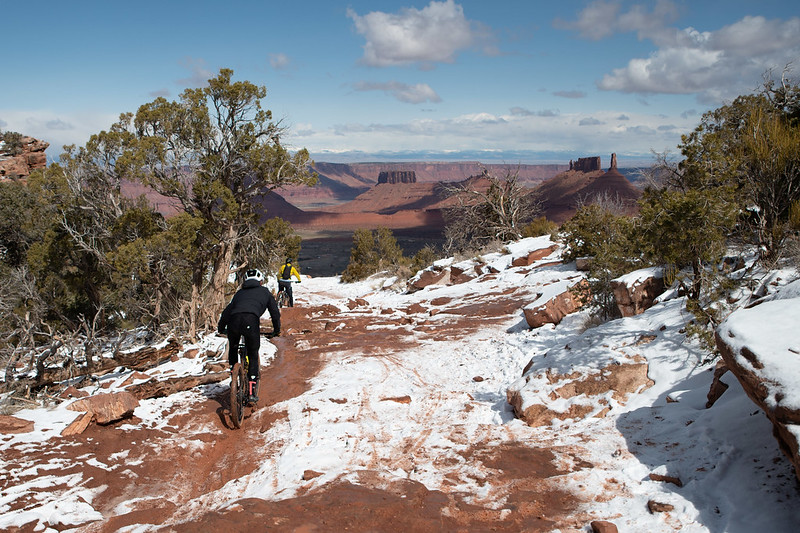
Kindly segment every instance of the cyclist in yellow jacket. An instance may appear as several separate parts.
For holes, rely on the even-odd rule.
[[[286,291],[289,299],[289,306],[293,308],[293,294],[291,277],[295,276],[299,284],[301,281],[300,275],[297,269],[293,266],[291,258],[287,258],[285,263],[278,271],[278,279],[279,291]]]

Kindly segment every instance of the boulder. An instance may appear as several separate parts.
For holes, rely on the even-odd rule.
[[[573,372],[569,374],[562,374],[549,370],[539,374],[528,376],[527,381],[535,381],[549,384],[548,404],[562,400],[566,400],[579,396],[601,398],[611,391],[614,399],[623,404],[631,394],[651,387],[654,383],[648,376],[648,366],[646,362],[633,362],[622,364],[611,364],[598,371],[590,372]],[[507,401],[512,407],[516,416],[532,427],[537,427],[551,424],[552,420],[581,419],[588,416],[603,417],[608,411],[608,407],[598,411],[596,407],[602,401],[581,403],[571,402],[567,409],[557,411],[551,408],[540,400],[525,402],[526,390],[513,388],[507,389]]]
[[[592,529],[592,533],[618,533],[618,527],[613,523],[608,521],[598,520],[596,521],[592,521],[590,525]]]
[[[68,436],[77,435],[83,433],[92,421],[94,415],[89,412],[84,412],[77,417],[74,421],[61,432],[61,436]]]
[[[628,317],[640,314],[652,306],[656,298],[664,292],[663,269],[650,269],[636,271],[611,281],[611,287],[619,310],[623,317]]]
[[[95,421],[99,424],[108,424],[127,417],[131,416],[134,410],[139,404],[139,400],[129,392],[123,391],[121,392],[100,394],[77,400],[69,405],[68,408],[75,411],[84,411],[92,414]]]
[[[721,380],[722,376],[729,370],[724,360],[721,360],[717,362],[714,372],[712,383],[707,394],[706,408],[711,408],[714,404],[728,388],[729,386]]]
[[[526,256],[518,257],[513,259],[511,265],[513,267],[527,266],[531,265],[535,262],[549,256],[559,248],[559,245],[555,244],[546,248],[530,251]]]
[[[580,282],[569,287],[564,291],[559,293],[543,302],[540,302],[541,296],[533,303],[523,308],[523,312],[527,323],[530,328],[537,328],[547,323],[558,324],[567,315],[576,311],[588,301],[588,283],[585,279]]]
[[[420,290],[431,285],[444,285],[450,282],[450,269],[443,269],[441,270],[425,270],[421,272],[418,277],[411,281],[409,285],[409,290],[414,291]]]
[[[475,279],[480,274],[479,265],[476,265],[472,268],[463,268],[456,265],[450,266],[450,284],[457,284],[464,283]]]
[[[365,299],[361,298],[357,298],[348,300],[347,304],[346,304],[349,310],[353,310],[359,307],[365,307],[369,305]]]
[[[73,386],[69,386],[58,396],[63,399],[78,398],[85,397],[89,395],[89,393],[83,390],[77,388]]]

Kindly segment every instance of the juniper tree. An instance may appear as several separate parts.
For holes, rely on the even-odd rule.
[[[176,202],[182,212],[198,222],[198,229],[192,246],[196,253],[191,264],[191,294],[189,306],[189,332],[193,336],[198,327],[212,327],[224,304],[226,285],[232,264],[241,266],[252,263],[251,249],[255,249],[259,241],[259,223],[264,214],[261,207],[263,198],[273,190],[288,184],[314,184],[317,175],[309,170],[310,160],[307,150],[302,149],[292,153],[281,143],[286,129],[260,104],[266,96],[266,88],[246,81],[232,82],[233,70],[221,69],[218,76],[209,80],[207,87],[187,89],[176,102],[160,98],[140,107],[135,116],[122,116],[121,121],[127,128],[130,124],[135,135],[120,162],[126,176],[137,179]]]

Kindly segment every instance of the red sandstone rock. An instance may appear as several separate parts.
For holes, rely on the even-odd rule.
[[[592,521],[590,525],[593,533],[618,533],[618,529],[616,525],[610,522],[606,521],[598,520],[600,521]]]
[[[46,167],[47,163],[47,157],[45,151],[49,146],[49,143],[35,139],[31,137],[22,137],[22,153],[15,155],[11,155],[6,152],[0,151],[0,177],[27,177],[33,170]]]
[[[629,275],[611,281],[611,286],[618,307],[623,317],[628,317],[640,314],[653,305],[654,301],[664,290],[664,281],[662,276],[654,275],[638,280],[632,283],[625,280]]]
[[[527,306],[522,309],[526,320],[530,328],[537,328],[547,323],[558,324],[565,316],[578,310],[588,299],[588,284],[584,279],[581,282],[569,288],[565,291],[552,298],[543,304],[534,306]]]
[[[139,403],[138,399],[131,393],[123,391],[123,392],[100,394],[75,401],[67,407],[72,410],[89,412],[94,415],[95,421],[99,424],[107,424],[121,419],[131,415]]]
[[[418,278],[411,282],[408,288],[413,291],[420,290],[430,285],[439,284],[446,284],[450,278],[450,269],[444,269],[439,271],[433,270],[426,270],[421,273]]]
[[[710,408],[722,395],[729,387],[727,384],[721,381],[721,377],[728,371],[728,367],[724,360],[719,360],[716,365],[712,382],[707,397],[706,408]]]
[[[648,478],[655,481],[671,483],[679,487],[683,487],[682,481],[678,478],[674,476],[670,476],[651,473]]]
[[[472,269],[466,270],[458,266],[454,265],[450,267],[450,284],[458,284],[467,282],[473,280],[480,274],[479,265],[475,265]]]
[[[652,514],[664,512],[669,512],[675,509],[673,505],[655,501],[656,500],[649,500],[647,505],[650,512]]]
[[[88,396],[88,393],[73,386],[69,386],[58,396],[63,399],[76,398],[80,398]]]
[[[84,412],[77,417],[74,421],[61,432],[61,436],[68,436],[80,434],[89,426],[95,415],[89,412]]]
[[[583,374],[576,372],[564,375],[549,371],[536,377],[546,378],[549,383],[554,385],[563,382],[562,386],[553,389],[550,395],[550,400],[567,399],[582,395],[600,397],[613,390],[613,398],[623,404],[629,395],[650,387],[655,383],[648,376],[648,365],[645,361],[627,364],[610,364],[598,372]],[[566,411],[561,412],[553,411],[546,405],[539,403],[524,406],[525,390],[507,389],[507,400],[514,410],[516,416],[532,427],[537,427],[551,424],[552,420],[579,419],[584,418],[594,411],[594,402],[587,404],[572,403]],[[608,409],[596,413],[594,417],[604,417]]]
[[[777,439],[780,449],[790,460],[794,467],[796,476],[800,479],[800,443],[790,427],[800,424],[800,411],[792,409],[780,403],[780,398],[776,397],[770,402],[771,390],[776,384],[765,378],[760,371],[764,369],[764,363],[758,359],[758,355],[754,353],[745,346],[740,349],[737,354],[735,348],[720,334],[721,326],[716,333],[716,344],[727,367],[736,377],[749,398],[763,410],[773,427],[773,436]],[[745,362],[740,362],[738,355],[745,359]]]
[[[34,428],[34,422],[9,415],[0,415],[0,434],[25,433],[32,431]]]
[[[555,244],[543,249],[534,250],[528,253],[527,256],[519,257],[512,260],[512,267],[528,266],[539,260],[546,258],[559,248],[559,246]]]

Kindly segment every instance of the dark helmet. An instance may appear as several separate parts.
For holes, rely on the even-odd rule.
[[[292,263],[292,258],[288,257],[287,257],[285,262],[288,264]]]

